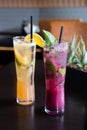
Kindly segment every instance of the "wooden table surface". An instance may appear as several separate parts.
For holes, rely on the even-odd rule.
[[[35,82],[35,91],[36,99],[34,104],[30,106],[22,106],[17,104],[16,101],[16,81],[15,66],[14,62],[11,63],[0,69],[0,130],[44,130],[87,130],[87,88],[86,90],[87,85],[87,81],[82,86],[78,84],[75,87],[74,82],[73,86],[68,79],[68,75],[66,79],[65,90],[65,112],[63,116],[55,116],[57,117],[47,115],[44,111],[44,107],[45,91],[44,72],[43,60],[36,60]]]

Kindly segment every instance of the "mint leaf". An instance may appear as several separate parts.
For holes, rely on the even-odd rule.
[[[55,54],[55,57],[59,57],[59,53],[57,51]]]
[[[44,36],[47,46],[49,46],[54,45],[57,41],[54,35],[48,31],[44,30],[43,31]]]
[[[56,68],[55,67],[51,61],[47,61],[46,64],[47,68],[53,72],[56,72]]]

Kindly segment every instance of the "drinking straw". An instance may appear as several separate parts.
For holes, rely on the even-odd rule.
[[[32,35],[33,31],[32,33],[33,28],[32,23],[33,25],[33,18],[34,17],[30,16],[30,25],[31,23],[30,29],[30,33],[31,43],[32,41]]]
[[[62,25],[61,28],[59,38],[59,43],[61,43],[63,31],[64,27]]]

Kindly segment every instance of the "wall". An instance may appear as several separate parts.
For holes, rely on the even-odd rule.
[[[34,20],[33,20],[35,24],[38,24],[39,16],[39,11],[41,11],[37,8],[22,8],[24,9],[20,8],[0,8],[0,31],[8,30],[14,28],[19,27],[17,28],[21,28],[22,21],[24,17],[29,18],[30,18],[30,15],[32,15]],[[14,31],[16,31],[15,29]]]
[[[87,7],[79,7],[77,8],[48,8],[50,9],[46,8],[41,9],[43,8],[41,8],[40,13],[40,18],[68,18],[73,19],[71,18],[76,19],[80,19],[84,21],[87,21]]]
[[[68,18],[73,19],[71,18],[75,19],[73,18],[78,19],[80,19],[84,21],[87,21],[87,9],[86,7],[82,8],[84,7],[80,7],[76,8],[22,8],[24,9],[20,8],[0,8],[0,31],[5,31],[10,29],[14,29],[15,32],[16,31],[18,30],[15,30],[15,28],[21,28],[22,21],[24,17],[29,18],[31,14],[33,16],[33,20],[34,24],[36,24],[37,25],[40,18]]]

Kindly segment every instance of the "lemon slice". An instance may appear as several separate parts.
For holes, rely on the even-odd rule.
[[[35,39],[36,45],[37,45],[42,48],[45,46],[45,42],[43,38],[38,34],[37,33],[33,33],[33,39]],[[26,42],[30,42],[30,34],[29,34],[25,36],[25,40]]]
[[[17,47],[14,49],[16,61],[16,63],[19,65],[27,66],[28,65],[31,63],[31,49],[28,54],[27,50],[24,54],[22,49],[22,52],[19,51]]]

